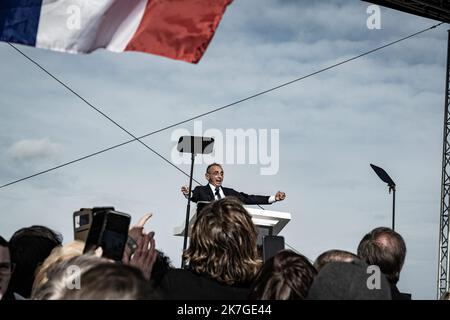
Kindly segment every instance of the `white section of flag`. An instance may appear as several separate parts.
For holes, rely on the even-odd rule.
[[[121,23],[119,27],[113,36],[110,42],[105,48],[111,51],[120,52],[124,51],[127,45],[131,39],[134,35],[141,21],[146,9],[147,4],[147,0],[123,0],[119,1],[122,5],[128,6],[122,10],[118,7],[119,12],[129,10],[129,14],[121,21],[117,17],[117,23]]]
[[[43,0],[42,5],[36,41],[36,47],[74,53],[86,53],[91,52],[98,48],[106,48],[112,51],[123,51],[137,29],[145,11],[147,0]]]

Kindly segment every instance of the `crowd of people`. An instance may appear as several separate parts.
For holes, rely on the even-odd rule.
[[[102,256],[101,248],[83,254],[84,242],[74,241],[63,245],[61,234],[43,226],[31,226],[16,231],[8,241],[0,236],[0,298],[4,300],[32,299],[37,300],[98,299],[154,299],[201,300],[286,300],[375,299],[400,300],[411,299],[411,295],[401,293],[397,287],[406,254],[406,245],[401,235],[389,228],[379,227],[363,236],[355,253],[334,249],[320,254],[314,262],[298,252],[283,250],[263,263],[257,244],[257,230],[249,214],[237,198],[227,197],[211,203],[203,208],[192,228],[188,249],[182,254],[187,264],[183,269],[175,268],[163,252],[156,250],[154,232],[145,233],[143,225],[132,227],[128,235],[137,246],[124,250],[122,261],[113,261]]]

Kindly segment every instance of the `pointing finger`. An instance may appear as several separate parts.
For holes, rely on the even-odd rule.
[[[146,222],[151,218],[153,214],[152,213],[148,213],[146,214],[142,217],[141,218],[138,223],[137,225],[138,227],[142,227],[143,228]]]

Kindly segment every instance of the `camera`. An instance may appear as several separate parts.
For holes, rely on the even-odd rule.
[[[90,226],[92,222],[93,214],[95,212],[107,210],[114,210],[114,207],[96,207],[92,208],[81,208],[80,210],[73,213],[73,221],[74,235],[74,239],[79,241],[86,242]]]

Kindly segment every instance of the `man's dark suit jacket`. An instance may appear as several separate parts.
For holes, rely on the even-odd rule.
[[[391,294],[392,300],[412,300],[411,294],[405,293],[400,292],[396,285],[394,284],[390,284],[391,290]]]
[[[225,196],[233,196],[237,198],[242,202],[248,205],[265,204],[269,204],[269,196],[251,195],[246,194],[242,192],[235,191],[234,189],[221,187]],[[193,194],[191,199],[193,202],[206,201],[215,201],[215,196],[212,191],[209,185],[203,186],[198,186],[193,190]]]

